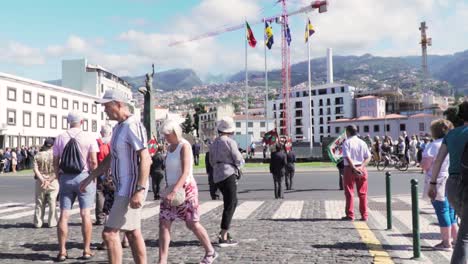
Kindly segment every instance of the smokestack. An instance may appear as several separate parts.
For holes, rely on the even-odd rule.
[[[327,51],[327,83],[331,84],[331,83],[335,82],[333,80],[333,57],[332,48],[328,48]]]

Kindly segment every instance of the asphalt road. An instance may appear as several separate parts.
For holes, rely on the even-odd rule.
[[[312,167],[309,172],[297,172],[294,181],[294,190],[285,192],[285,199],[296,200],[330,200],[343,199],[343,192],[338,189],[338,171],[327,171],[319,170],[315,171]],[[273,180],[271,175],[265,172],[246,172],[240,181],[238,186],[239,200],[268,200],[274,198],[273,189]],[[34,181],[32,176],[24,176],[0,175],[0,198],[2,202],[34,202]],[[423,186],[423,174],[418,173],[414,168],[412,171],[406,172],[392,171],[392,194],[410,194],[410,180],[414,178],[418,179],[421,185],[419,189],[422,190]],[[369,171],[369,196],[385,196],[385,177],[384,172]],[[200,200],[204,201],[209,200],[208,182],[206,175],[197,175],[195,176],[199,189]],[[152,199],[152,193],[148,193],[148,200]]]

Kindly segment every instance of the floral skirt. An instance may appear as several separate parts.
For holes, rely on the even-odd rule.
[[[160,205],[160,220],[175,221],[173,220],[179,219],[185,221],[200,221],[200,216],[198,210],[199,206],[198,199],[198,191],[197,184],[194,179],[189,183],[184,185],[185,192],[186,196],[185,202],[178,206],[172,206],[163,198]]]

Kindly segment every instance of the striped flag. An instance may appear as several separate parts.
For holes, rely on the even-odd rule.
[[[346,139],[346,133],[344,130],[343,133],[339,135],[336,139],[329,144],[327,148],[327,152],[331,161],[335,163],[335,164],[338,163],[343,156],[343,153],[342,146]]]
[[[246,35],[248,43],[252,48],[255,48],[257,42],[249,25],[247,21],[246,23]]]

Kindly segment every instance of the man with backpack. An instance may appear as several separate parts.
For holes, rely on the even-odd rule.
[[[97,166],[97,156],[96,154],[99,150],[95,137],[81,130],[83,119],[79,112],[69,112],[67,120],[71,128],[57,137],[53,149],[55,176],[59,180],[60,198],[60,215],[58,227],[58,232],[59,252],[55,260],[59,262],[67,261],[68,255],[66,249],[66,244],[68,233],[68,223],[70,216],[70,211],[76,198],[78,198],[82,223],[83,244],[84,244],[83,252],[81,259],[88,260],[92,258],[94,254],[90,250],[92,228],[91,215],[91,209],[94,204],[96,190],[96,186],[95,182],[86,187],[86,192],[80,192],[79,188],[81,181],[88,177],[90,171],[94,170]]]
[[[446,182],[446,190],[449,203],[454,208],[456,213],[461,219],[457,240],[455,244],[452,256],[451,263],[456,264],[461,263],[465,264],[468,259],[468,192],[467,193],[468,182],[464,179],[468,178],[468,174],[462,172],[467,163],[468,153],[464,153],[465,146],[468,142],[468,101],[465,101],[458,106],[458,117],[464,121],[463,125],[457,127],[446,134],[439,149],[437,156],[432,168],[432,178],[430,182],[430,186],[428,192],[429,197],[433,199],[436,197],[436,178],[439,174],[444,160],[449,154],[449,176]]]
[[[103,210],[104,206],[105,198],[103,191],[104,187],[103,185],[106,175],[104,174],[97,178],[96,199],[96,205],[95,212],[96,220],[95,225],[101,225],[105,222],[106,215]],[[110,152],[110,143],[112,128],[108,125],[103,125],[100,132],[101,138],[97,139],[97,143],[99,148],[99,153],[97,153],[97,158],[98,166]]]

